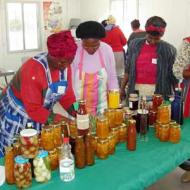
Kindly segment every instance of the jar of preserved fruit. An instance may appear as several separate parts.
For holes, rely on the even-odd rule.
[[[16,158],[17,155],[21,155],[21,145],[19,136],[15,136],[13,140],[13,147],[14,155]]]
[[[91,143],[91,135],[88,133],[85,137],[85,155],[86,165],[87,165],[89,166],[94,164],[95,162],[94,150]]]
[[[158,139],[159,137],[159,136],[161,128],[161,123],[157,120],[155,124],[154,125],[155,131],[155,135]]]
[[[121,108],[117,108],[119,109],[115,109],[114,114],[115,112],[115,126],[121,125],[124,119],[124,110]]]
[[[137,110],[138,108],[138,103],[139,101],[138,94],[130,94],[129,97],[129,106],[130,110]]]
[[[114,89],[116,90],[110,90],[108,93],[108,107],[111,108],[116,109],[114,108],[119,108],[120,102],[120,94],[118,89]]]
[[[83,136],[78,136],[76,137],[75,150],[75,164],[77,168],[84,168],[85,166],[85,146]]]
[[[69,122],[69,124],[70,136],[75,137],[76,139],[77,133],[77,127],[76,120],[73,120]]]
[[[170,129],[169,124],[161,124],[159,132],[159,137],[160,141],[165,142],[169,140],[169,135]]]
[[[22,156],[16,156],[15,159],[14,171],[15,181],[18,188],[20,189],[29,187],[31,185],[32,179],[31,166],[28,159],[27,159]]]
[[[149,120],[148,118],[149,122],[149,125],[153,125],[156,121],[157,117],[157,112],[154,110],[150,110],[148,116]]]
[[[107,118],[108,118],[108,122],[109,126],[110,129],[115,127],[115,114],[113,109],[105,109],[105,112],[104,113]]]
[[[159,117],[158,120],[163,124],[168,124],[169,123],[171,118],[170,117],[170,113],[169,106],[167,105],[163,105],[158,108],[159,115],[158,113]]]
[[[156,110],[157,110],[159,106],[163,103],[163,99],[162,95],[158,94],[154,94],[153,97],[153,109]]]
[[[108,139],[108,153],[110,154],[114,154],[115,150],[115,146],[116,144],[115,139],[115,135],[112,133],[110,133]]]
[[[94,150],[94,151],[96,155],[97,149],[97,142],[98,138],[95,133],[91,133],[91,137],[90,141],[91,139],[91,144]]]
[[[51,178],[51,173],[50,160],[48,154],[48,152],[43,150],[40,150],[38,155],[37,156],[33,161],[34,168],[35,180],[38,182],[46,182],[50,180]]]
[[[129,125],[127,129],[127,149],[131,151],[137,150],[136,149],[136,121],[134,120],[129,120]]]
[[[14,170],[14,152],[12,147],[10,146],[9,146],[5,148],[5,170],[6,182],[9,184],[13,184],[15,183]]]
[[[126,109],[125,112],[124,121],[127,126],[128,126],[128,122],[131,118],[132,120],[133,115],[133,111]]]
[[[179,143],[180,142],[181,134],[181,129],[179,124],[172,124],[174,125],[170,125],[170,126],[169,141],[173,143]]]
[[[70,136],[70,132],[68,123],[67,122],[63,120],[62,122],[61,120],[60,126],[61,124],[61,129],[63,135],[64,133],[64,137],[69,137]]]
[[[49,150],[49,154],[50,164],[51,170],[53,170],[57,169],[59,164],[58,153],[57,149],[56,148],[54,149],[50,151]]]
[[[119,142],[126,142],[127,138],[127,125],[124,123],[122,123],[119,127]]]
[[[53,135],[54,147],[57,147],[61,145],[62,143],[62,128],[61,123],[54,123],[53,125],[52,123]]]
[[[52,127],[50,126],[45,126],[42,128],[41,135],[41,141],[43,149],[49,151],[54,149],[54,143],[53,136],[54,136]]]
[[[97,146],[97,157],[101,159],[106,159],[108,156],[109,152],[108,145],[109,147],[108,140],[109,139],[98,139]]]
[[[115,141],[117,145],[119,142],[119,128],[117,126],[116,128],[113,128],[111,129],[111,133],[115,135],[114,138],[115,136]]]
[[[104,139],[108,137],[109,133],[108,119],[104,116],[102,115],[98,117],[97,116],[97,120],[96,133],[98,138]]]
[[[23,129],[20,133],[21,150],[22,155],[26,158],[33,158],[37,156],[39,147],[38,140],[37,130],[33,129]]]

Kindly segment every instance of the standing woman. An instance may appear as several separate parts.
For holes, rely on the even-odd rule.
[[[86,100],[87,110],[90,114],[95,115],[98,113],[102,113],[107,106],[107,90],[118,89],[118,83],[115,68],[115,62],[113,52],[110,46],[99,40],[105,36],[105,30],[103,26],[99,23],[95,21],[86,21],[88,22],[81,23],[76,30],[76,34],[77,38],[81,38],[81,40],[78,44],[76,55],[72,65],[73,67],[73,75],[74,79],[73,79],[76,98],[80,99],[81,98]]]

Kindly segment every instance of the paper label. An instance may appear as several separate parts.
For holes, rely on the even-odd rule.
[[[157,59],[155,58],[152,59],[152,64],[157,64]]]
[[[77,114],[77,128],[83,130],[90,128],[89,127],[89,115],[88,114],[84,115]]]
[[[66,87],[64,86],[58,86],[58,93],[60,94],[64,94],[65,92]]]

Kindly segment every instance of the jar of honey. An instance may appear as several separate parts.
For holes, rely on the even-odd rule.
[[[64,120],[62,121],[61,122],[60,126],[61,124],[61,129],[63,135],[64,133],[64,137],[69,137],[70,135],[70,133],[68,123],[67,124]]]
[[[170,115],[170,110],[168,105],[163,105],[159,107],[158,110],[158,120],[163,124],[168,124],[170,121],[171,120]]]
[[[181,129],[179,124],[172,124],[174,125],[170,125],[170,128],[169,141],[173,143],[179,143],[180,142],[181,134]]]
[[[112,133],[110,133],[108,139],[108,150],[109,154],[114,154],[115,150],[115,146],[116,144],[115,139],[115,135]]]
[[[96,155],[97,149],[97,144],[98,138],[95,133],[91,133],[91,137],[90,141],[91,139],[91,144],[94,150],[94,151]]]
[[[86,165],[90,166],[94,164],[95,163],[95,159],[94,150],[91,143],[91,135],[88,133],[85,137],[85,161]]]
[[[97,117],[97,123],[96,130],[96,134],[98,138],[103,139],[107,138],[109,134],[109,131],[108,120],[105,116],[101,115],[102,116]]]
[[[122,123],[119,127],[119,142],[126,142],[127,138],[127,125],[124,123]]]
[[[169,136],[170,128],[169,124],[161,124],[159,132],[159,137],[160,141],[165,142],[169,140]]]
[[[108,92],[108,107],[114,109],[119,108],[120,102],[120,94],[118,89],[113,90],[115,89],[111,90]]]
[[[50,163],[51,170],[56,170],[57,169],[59,165],[58,152],[56,148],[54,149],[49,151],[49,155]]]
[[[115,139],[115,143],[118,144],[119,142],[119,127],[116,127],[111,129],[111,133],[114,134]]]
[[[106,159],[108,157],[109,151],[108,147],[109,143],[108,145],[108,139],[98,139],[97,146],[97,154],[98,158],[102,159]]]
[[[108,120],[109,127],[110,129],[115,127],[115,114],[113,109],[105,109],[105,112],[104,113]]]
[[[115,109],[114,114],[115,112],[115,126],[121,125],[124,119],[124,110],[121,108],[117,108],[119,109]]]
[[[61,123],[55,123],[53,124],[52,125],[53,133],[54,147],[57,147],[61,145],[62,143],[62,134]]]

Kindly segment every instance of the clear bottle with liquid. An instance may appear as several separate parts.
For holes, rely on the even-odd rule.
[[[63,142],[64,142],[61,153],[59,160],[59,167],[60,173],[60,177],[62,181],[67,182],[72,181],[75,177],[74,162],[74,158],[71,152],[71,147],[69,143],[69,138],[64,138]]]

